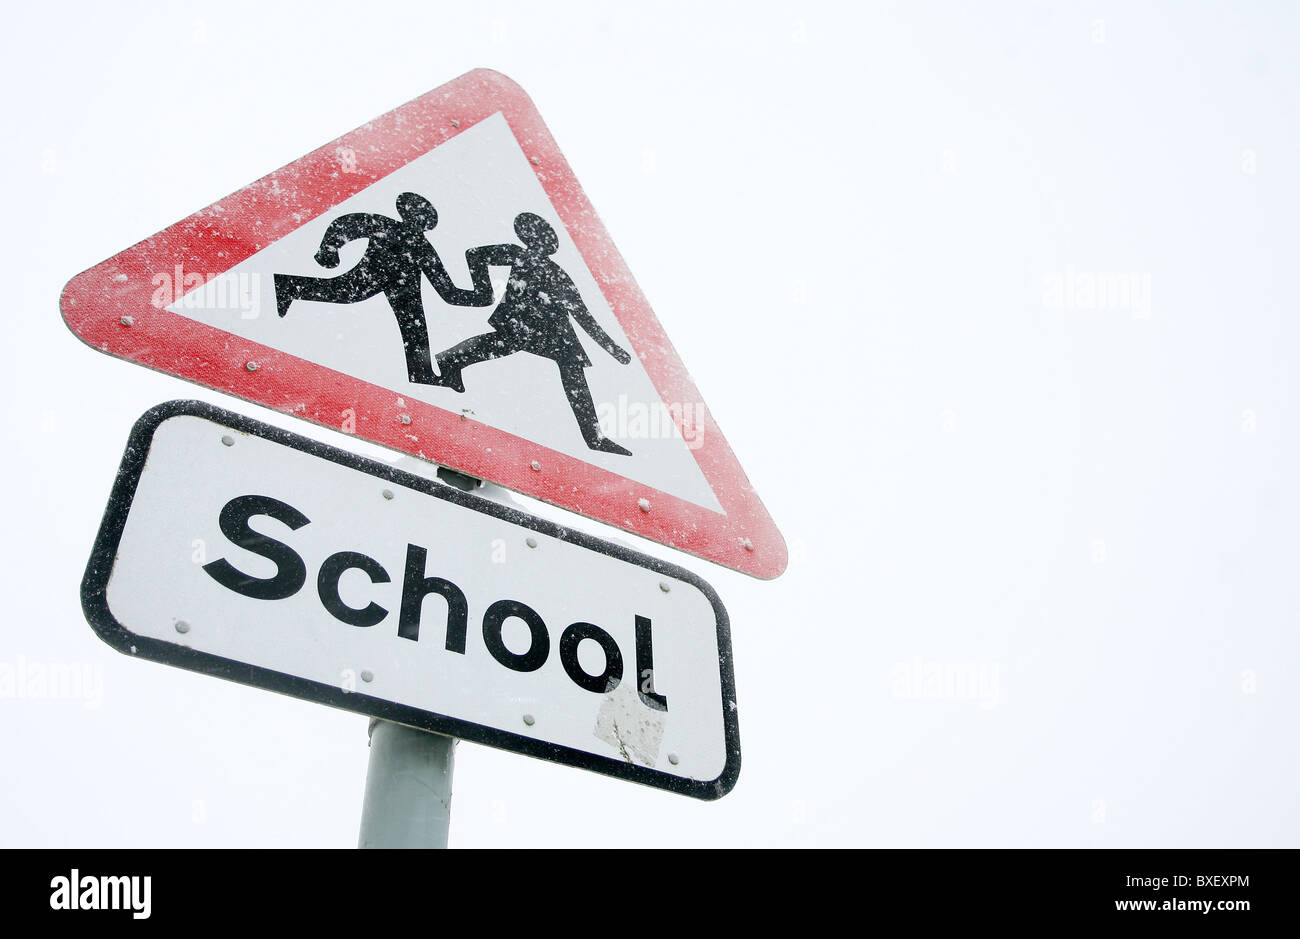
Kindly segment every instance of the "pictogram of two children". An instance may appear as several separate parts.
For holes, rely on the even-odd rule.
[[[631,358],[597,323],[567,273],[551,257],[560,245],[554,229],[540,216],[525,211],[514,218],[514,231],[522,244],[501,244],[470,248],[466,253],[473,286],[468,290],[455,286],[425,234],[437,226],[438,214],[429,200],[413,192],[403,192],[396,201],[399,220],[376,214],[356,213],[340,216],[329,225],[314,259],[323,267],[333,269],[340,265],[339,248],[357,239],[368,240],[362,259],[345,273],[329,278],[274,274],[278,316],[284,317],[296,299],[351,304],[384,293],[396,317],[403,340],[409,381],[463,391],[462,370],[471,365],[525,351],[551,359],[558,367],[566,397],[589,449],[626,455],[631,452],[603,436],[583,369],[592,366],[573,327],[575,322],[614,359],[625,366]],[[432,357],[421,296],[421,277],[425,277],[448,305],[486,307],[494,301],[489,267],[508,267],[509,275],[503,297],[488,320],[493,331],[472,337]]]

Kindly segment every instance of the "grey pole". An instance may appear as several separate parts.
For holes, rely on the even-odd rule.
[[[447,848],[455,739],[383,720],[372,719],[370,723],[370,751],[359,837],[359,848]]]
[[[455,739],[374,718],[369,724],[370,750],[358,847],[363,848],[447,848]],[[395,466],[426,478],[436,473],[436,478],[465,492],[482,488],[481,496],[510,505],[514,502],[494,487],[484,487],[481,480],[405,456]]]

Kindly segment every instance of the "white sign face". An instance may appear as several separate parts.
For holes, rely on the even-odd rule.
[[[707,799],[729,792],[739,772],[739,746],[728,621],[714,590],[688,571],[473,496],[200,403],[172,402],[149,411],[135,427],[83,584],[85,614],[102,638],[121,651],[395,721]]]
[[[552,257],[572,278],[584,303],[600,326],[624,349],[631,345],[501,113],[496,113],[439,147],[413,161],[227,271],[176,299],[167,310],[384,388],[403,389],[403,397],[435,405],[601,467],[716,513],[723,510],[691,452],[694,448],[668,416],[660,422],[662,433],[636,435],[633,454],[599,452],[586,445],[564,394],[560,392],[555,363],[537,355],[518,355],[473,369],[462,391],[409,381],[401,332],[383,292],[345,305],[306,298],[296,301],[283,316],[276,315],[276,273],[314,279],[354,268],[369,244],[362,238],[340,247],[338,270],[325,271],[313,260],[332,222],[351,213],[390,215],[404,192],[431,194],[439,222],[427,235],[455,285],[471,285],[465,247],[510,242],[515,236],[512,226],[519,211],[533,212],[551,225],[560,247]],[[591,364],[583,376],[612,437],[618,430],[618,402],[659,402],[659,395],[638,358],[621,365],[579,330],[575,333]],[[422,303],[431,350],[450,349],[466,337],[492,332],[489,320],[504,293],[508,269],[493,268],[493,300],[489,306],[458,306],[444,300],[425,280],[421,282]]]

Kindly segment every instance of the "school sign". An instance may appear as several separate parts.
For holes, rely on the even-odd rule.
[[[772,579],[787,565],[783,540],[533,104],[521,89],[499,73],[479,69],[396,109],[79,275],[66,286],[60,306],[70,328],[91,347],[481,478],[751,575]]]

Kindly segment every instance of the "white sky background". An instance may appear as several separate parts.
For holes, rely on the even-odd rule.
[[[366,121],[479,65],[499,69],[529,91],[791,547],[790,571],[765,583],[672,555],[716,586],[732,616],[743,762],[736,790],[711,804],[468,743],[457,748],[452,846],[689,845],[962,846],[1294,846],[1300,841],[1297,640],[1300,555],[1295,390],[1300,131],[1297,14],[1290,4],[885,4],[648,4],[392,4],[192,6],[170,2],[120,10],[88,4],[21,5],[8,13],[0,64],[6,121],[4,254],[9,286],[3,396],[8,411],[2,663],[102,665],[102,701],[0,700],[0,846],[353,846],[366,770],[366,718],[117,654],[95,636],[80,614],[77,587],[130,425],[153,403],[196,396],[311,435],[313,428],[90,351],[60,321],[58,293],[71,276]],[[1053,309],[1043,278],[1068,271],[1149,277],[1150,306]],[[909,697],[904,679],[916,662],[984,666],[988,697]]]

